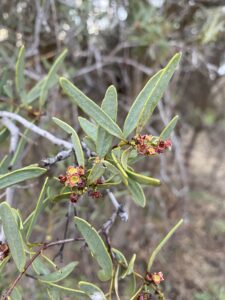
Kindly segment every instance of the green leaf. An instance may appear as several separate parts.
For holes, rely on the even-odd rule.
[[[150,185],[159,186],[160,184],[160,180],[155,178],[145,176],[134,172],[127,169],[126,171],[130,178],[139,183],[146,185]]]
[[[6,188],[13,185],[26,180],[30,179],[35,178],[45,173],[47,170],[43,168],[32,166],[29,166],[22,168],[8,173],[0,176],[0,189]]]
[[[177,114],[168,124],[163,130],[161,133],[159,138],[164,141],[168,138],[169,138],[176,125],[179,118],[179,117]]]
[[[107,131],[120,139],[123,139],[123,135],[121,130],[118,126],[101,108],[84,94],[68,80],[65,78],[61,78],[60,83],[65,93],[69,95],[74,103],[78,106],[88,115],[99,125],[105,129]]]
[[[88,282],[81,281],[80,283],[79,281],[79,286],[81,290],[87,294],[91,300],[106,300],[106,298],[104,294],[100,288],[93,284]]]
[[[22,300],[22,295],[20,291],[17,287],[14,287],[14,288],[11,295],[11,300]]]
[[[80,218],[76,217],[75,218],[75,223],[80,233],[81,233],[85,240],[93,256],[97,261],[103,272],[106,278],[109,279],[112,277],[113,271],[113,266],[111,258],[104,243],[102,239],[96,230],[86,221]]]
[[[34,86],[26,95],[26,104],[30,104],[36,99],[39,97],[47,79],[47,76],[41,80],[37,82]],[[51,80],[49,83],[48,89],[52,88],[57,82],[58,81],[58,77],[56,74]]]
[[[90,137],[86,136],[83,138],[83,140],[89,150],[93,152],[96,152],[96,146],[94,142]]]
[[[60,269],[55,272],[50,273],[45,275],[39,276],[37,276],[38,280],[42,282],[50,282],[52,283],[60,281],[67,277],[74,269],[78,264],[78,262],[72,262],[68,264],[67,265]]]
[[[128,265],[127,261],[125,257],[122,252],[121,253],[118,249],[112,248],[112,251],[115,256],[116,259],[118,263],[122,265],[123,267],[127,267]]]
[[[32,266],[35,272],[39,275],[46,275],[50,273],[50,271],[48,267],[47,267],[45,262],[44,264],[43,257],[38,256],[40,257],[38,257],[32,262]]]
[[[150,79],[146,84],[144,88],[141,91],[133,103],[129,111],[125,120],[123,131],[125,137],[126,137],[137,127],[138,121],[144,105],[148,99],[153,89],[162,73],[163,70],[161,70],[158,72],[152,77]]]
[[[109,116],[110,116],[113,121],[116,121],[117,117],[118,103],[117,97],[117,93],[116,89],[112,84],[107,90],[101,106],[102,110]]]
[[[157,255],[161,249],[166,243],[174,233],[181,225],[183,223],[183,219],[181,219],[169,232],[166,236],[158,245],[153,252],[149,259],[148,265],[147,267],[147,271],[150,272],[152,266]]]
[[[82,148],[81,143],[77,134],[75,130],[69,125],[61,120],[57,118],[53,118],[53,121],[65,131],[69,134],[71,135],[71,139],[75,152],[77,160],[79,165],[84,167],[85,163],[84,158],[84,154]]]
[[[129,275],[133,273],[134,263],[136,259],[136,254],[133,254],[133,255],[130,261],[126,270],[122,276],[120,277],[123,278],[124,278]]]
[[[4,233],[10,249],[10,252],[15,263],[19,271],[22,272],[25,266],[26,260],[25,251],[23,243],[22,236],[19,229],[18,228],[17,221],[15,217],[12,209],[9,205],[8,203],[4,202],[0,204],[0,215],[3,227]]]
[[[9,130],[6,128],[4,128],[0,130],[0,143],[5,142],[5,141],[9,135]]]
[[[120,171],[111,163],[108,161],[104,160],[102,161],[104,165],[105,166],[107,167],[107,171],[108,171],[113,174],[115,175],[119,175],[120,173]]]
[[[18,58],[16,64],[15,80],[16,84],[16,90],[22,101],[23,102],[24,102],[25,92],[25,86],[24,73],[25,55],[25,49],[23,45],[20,49],[18,56]]]
[[[119,294],[118,281],[120,268],[119,264],[116,269],[115,275],[114,278],[114,288],[117,299],[118,300],[120,300]]]
[[[97,135],[96,148],[97,155],[101,158],[105,157],[105,156],[111,148],[113,140],[113,136],[109,134],[106,130],[99,126]]]
[[[25,146],[27,142],[27,138],[29,133],[29,129],[26,129],[21,137],[15,152],[12,159],[10,163],[10,168],[11,168],[17,164],[17,163],[24,151]]]
[[[128,189],[130,192],[132,196],[132,198],[136,204],[142,207],[145,207],[146,203],[146,200],[145,195],[141,186],[140,185],[140,184],[128,177]]]
[[[125,185],[128,186],[128,176],[120,163],[117,158],[115,154],[114,155],[114,151],[112,151],[111,154],[114,162],[119,170],[120,171],[121,177]]]
[[[87,181],[89,185],[96,182],[97,180],[97,179],[101,178],[101,175],[102,177],[105,171],[105,168],[101,162],[99,163],[94,164],[94,166],[93,166],[87,179]]]
[[[121,156],[121,163],[124,169],[127,170],[128,166],[128,161],[130,153],[130,150],[132,149],[128,148],[125,150],[124,150]]]
[[[82,129],[86,134],[89,137],[94,141],[96,142],[97,138],[97,126],[85,118],[81,117],[78,117],[78,120],[80,125]]]
[[[55,288],[51,286],[50,285],[47,289],[47,292],[50,300],[59,300],[61,299],[60,294],[60,290]]]
[[[47,186],[48,182],[48,177],[46,178],[41,191],[38,199],[36,207],[33,214],[27,231],[26,238],[28,241],[33,230],[33,228],[38,218],[38,217],[43,209],[43,202]]]
[[[0,274],[3,274],[3,270],[10,258],[10,255],[6,257],[1,261],[0,262]]]
[[[140,133],[141,131],[149,120],[154,110],[166,89],[169,82],[169,81],[174,73],[179,62],[181,57],[181,53],[176,53],[167,65],[163,70],[160,76],[153,89],[143,107],[139,118],[138,120],[137,133]]]
[[[117,92],[114,86],[110,86],[107,90],[101,106],[102,110],[114,121],[116,122],[117,116],[118,101],[117,100]],[[113,136],[100,126],[99,126],[98,130],[96,146],[96,150],[99,157],[103,158],[108,152],[111,148],[113,140]]]
[[[79,298],[76,299],[80,299],[81,296],[83,299],[83,297],[86,298],[86,294],[83,292],[79,290],[75,290],[75,289],[63,286],[48,282],[45,282],[45,284],[46,284],[53,287],[61,290],[67,292],[72,293],[73,295],[78,297],[79,295]]]
[[[61,65],[68,51],[66,48],[59,56],[54,63],[51,68],[46,78],[46,79],[43,84],[40,95],[39,104],[41,108],[45,103],[47,97],[48,91],[51,85],[54,80],[56,73]]]

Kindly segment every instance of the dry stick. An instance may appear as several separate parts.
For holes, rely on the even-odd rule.
[[[13,290],[21,279],[24,274],[25,274],[27,270],[38,256],[41,255],[42,251],[43,251],[53,246],[60,245],[77,241],[82,241],[83,239],[84,238],[79,239],[79,238],[74,239],[73,238],[69,239],[61,240],[45,244],[32,256],[32,257],[27,263],[24,269],[17,277],[7,291],[2,295],[1,300],[7,300],[8,298],[11,294]]]

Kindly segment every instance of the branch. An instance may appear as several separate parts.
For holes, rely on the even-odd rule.
[[[65,147],[68,151],[57,153],[59,154],[55,157],[46,159],[43,161],[49,165],[50,165],[60,157],[61,158],[62,153],[69,156],[69,152],[71,154],[73,147],[72,143],[70,143],[66,141],[56,137],[56,136],[40,128],[34,124],[28,121],[24,118],[14,113],[9,112],[5,111],[0,111],[0,117],[13,119],[21,124],[25,127],[39,135],[47,139],[54,144],[57,145]],[[113,205],[118,213],[118,214],[123,221],[127,221],[128,219],[128,213],[124,210],[123,206],[119,204],[113,193],[109,190],[107,190],[107,193]],[[82,142],[82,147],[85,152],[87,157],[95,156],[95,153],[91,152],[87,147],[85,143]]]
[[[27,263],[23,271],[17,277],[6,292],[2,295],[1,300],[6,300],[10,299],[8,298],[11,294],[13,290],[21,279],[28,269],[32,264],[36,258],[40,255],[41,255],[42,251],[43,251],[51,247],[64,244],[73,242],[82,240],[77,238],[76,239],[70,238],[72,239],[58,240],[60,241],[51,242],[47,244],[44,244],[31,258]]]
[[[14,113],[9,112],[5,111],[0,111],[0,117],[5,118],[9,118],[14,120],[18,122],[24,126],[25,127],[39,135],[47,139],[54,144],[60,146],[62,146],[67,149],[72,149],[73,147],[72,143],[70,143],[59,138],[58,138],[54,135],[40,128],[34,124],[28,121],[24,118]]]
[[[9,154],[13,154],[16,150],[19,138],[19,130],[17,126],[10,120],[6,117],[3,117],[1,121],[1,122],[10,132],[11,137],[10,142]]]

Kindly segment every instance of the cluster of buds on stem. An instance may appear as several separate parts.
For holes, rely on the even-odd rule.
[[[169,139],[168,139],[165,141],[159,139],[150,135],[139,135],[133,138],[133,139],[135,143],[135,147],[138,153],[142,155],[149,156],[150,156],[162,153],[166,150],[171,148],[172,144],[171,140]]]
[[[9,244],[3,243],[0,242],[0,261],[2,261],[8,256],[10,251],[8,245]]]

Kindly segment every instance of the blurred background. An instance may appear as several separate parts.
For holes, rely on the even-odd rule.
[[[163,98],[152,117],[146,132],[157,135],[176,113],[181,117],[172,139],[173,147],[171,152],[146,160],[138,166],[140,171],[147,171],[153,176],[160,178],[164,184],[159,188],[146,188],[147,204],[146,209],[139,208],[129,200],[129,195],[125,194],[122,188],[115,194],[128,210],[130,215],[128,223],[122,223],[119,219],[111,231],[112,244],[119,249],[124,251],[129,259],[135,252],[137,256],[136,268],[140,272],[144,272],[149,254],[166,233],[183,216],[186,223],[168,243],[161,252],[154,266],[154,271],[163,271],[165,280],[162,286],[168,300],[225,300],[225,206],[224,202],[225,190],[224,180],[225,170],[224,138],[225,130],[225,0],[63,0],[38,0],[30,1],[0,0],[0,94],[2,106],[7,98],[14,107],[19,104],[13,93],[13,88],[15,65],[19,47],[24,44],[26,48],[26,89],[31,89],[35,83],[44,77],[58,54],[67,47],[68,54],[59,73],[69,78],[96,103],[100,103],[108,86],[112,84],[116,86],[119,97],[119,121],[121,125],[133,100],[150,77],[167,63],[174,53],[181,51],[183,55],[180,67],[176,72]],[[56,84],[50,91],[46,107],[38,125],[62,136],[62,132],[52,124],[51,117],[55,115],[71,124],[82,136],[77,119],[78,112]],[[37,228],[36,240],[62,238],[67,203],[61,203],[48,209],[40,224],[46,224],[45,228]],[[79,279],[87,278],[98,284],[91,261],[84,252],[71,245],[65,247],[64,262],[74,259],[80,259],[81,263],[78,269],[68,281],[75,287]],[[44,140],[32,134],[20,163],[24,165],[38,162],[42,159],[57,153],[57,149]],[[105,197],[96,204],[86,201],[81,214],[96,224],[102,224],[113,210]],[[24,216],[34,207],[40,187],[40,182],[34,182],[28,189],[16,189],[14,196],[14,205],[21,208]],[[23,282],[26,292],[24,299],[47,299],[43,290],[34,288],[36,282],[26,277]],[[62,162],[50,170],[55,176],[63,170],[66,163]],[[0,159],[8,152],[8,143],[1,143]],[[25,110],[22,115],[32,121],[31,117]],[[5,284],[10,283],[9,279],[5,278]]]

